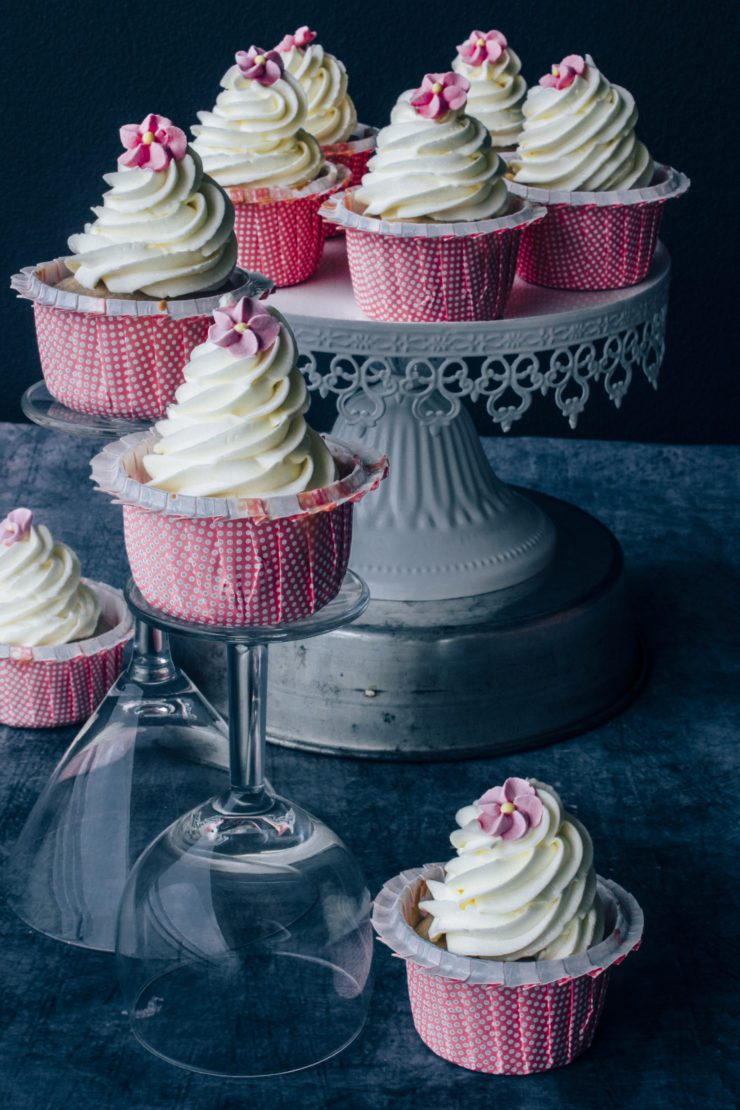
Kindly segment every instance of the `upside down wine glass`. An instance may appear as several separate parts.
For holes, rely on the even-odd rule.
[[[339,838],[324,823],[273,790],[264,775],[268,643],[305,638],[336,629],[360,615],[370,599],[366,585],[350,571],[337,598],[306,620],[263,628],[220,629],[176,621],[151,608],[131,583],[126,594],[133,612],[153,626],[193,637],[227,642],[230,776],[229,787],[174,821],[144,852],[130,874],[121,902],[117,941],[119,969],[132,1031],[145,1048],[175,1065],[211,1074],[250,1077],[279,1074],[307,1068],[338,1053],[356,1037],[364,1024],[371,990],[372,937],[369,917],[371,900],[358,864]]]

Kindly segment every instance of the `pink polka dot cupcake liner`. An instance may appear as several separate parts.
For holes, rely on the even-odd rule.
[[[47,388],[57,401],[78,412],[153,421],[163,416],[183,378],[183,370],[194,347],[205,341],[213,312],[224,294],[259,296],[269,291],[271,285],[265,279],[235,270],[228,290],[189,299],[165,301],[100,298],[58,289],[57,284],[70,274],[62,259],[26,268],[10,280],[19,296],[32,301],[41,366]]]
[[[412,322],[442,322],[496,319],[502,317],[514,282],[521,231],[544,216],[544,209],[534,208],[515,198],[510,213],[497,219],[443,224],[385,221],[365,216],[353,209],[353,190],[332,197],[322,207],[322,216],[345,227],[349,268],[355,299],[363,313],[376,320]]]
[[[346,187],[354,187],[360,184],[367,169],[367,165],[375,150],[378,129],[367,125],[358,124],[350,139],[342,143],[329,144],[321,147],[328,161],[345,166],[350,170],[350,176]],[[325,234],[327,239],[344,236],[344,230],[340,225],[325,221]]]
[[[237,260],[240,266],[265,274],[278,288],[298,284],[314,275],[322,256],[325,239],[325,225],[318,212],[326,199],[349,181],[350,171],[345,167],[327,163],[328,169],[318,178],[300,190],[271,187],[239,188],[227,187],[226,191],[233,203],[235,214],[235,231],[238,247]]]
[[[303,619],[329,603],[338,593],[347,570],[351,541],[353,504],[375,488],[387,473],[387,458],[363,447],[361,455],[333,440],[327,440],[340,476],[331,485],[305,493],[260,499],[200,498],[172,494],[147,486],[142,460],[157,440],[156,433],[142,433],[109,445],[91,462],[93,482],[123,505],[125,544],[133,578],[148,603],[174,618],[225,628],[272,625]]]
[[[500,961],[457,956],[420,937],[413,928],[420,918],[418,906],[427,878],[443,879],[443,865],[435,864],[404,872],[385,885],[374,903],[373,924],[381,940],[405,961],[413,1022],[423,1042],[439,1057],[470,1070],[498,1075],[525,1075],[567,1065],[591,1045],[600,1017],[611,970],[641,945],[644,916],[635,899],[615,883],[598,877],[598,892],[605,909],[608,934],[602,942],[583,953],[560,960]]]
[[[683,194],[690,186],[689,178],[670,167],[658,167],[652,186],[641,189],[604,193],[552,191],[507,183],[513,194],[531,203],[544,205],[547,214],[543,220],[526,229],[522,237],[517,267],[517,274],[527,282],[548,287],[578,291],[619,289],[639,283],[647,276],[654,256],[664,206],[667,201]]]
[[[79,722],[89,718],[122,670],[125,647],[133,632],[133,622],[121,593],[106,584],[84,580],[96,592],[101,608],[101,623],[107,629],[95,637],[56,646],[22,647],[0,643],[0,723],[18,728],[55,728]]]

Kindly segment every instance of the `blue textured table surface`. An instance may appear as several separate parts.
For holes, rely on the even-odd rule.
[[[110,957],[69,948],[32,933],[4,905],[0,914],[0,1094],[7,1110],[153,1110],[158,1106],[192,1110],[295,1107],[373,1110],[390,1105],[429,1110],[506,1106],[508,1110],[563,1108],[729,1108],[737,1105],[737,969],[739,888],[736,877],[740,800],[738,732],[740,725],[740,452],[736,449],[499,438],[486,443],[501,476],[573,501],[605,520],[625,547],[633,594],[653,660],[652,680],[628,712],[588,735],[517,757],[425,766],[354,762],[270,749],[267,770],[274,782],[337,830],[364,865],[372,891],[402,868],[451,855],[447,839],[456,809],[511,773],[553,782],[593,834],[598,871],[634,892],[646,912],[645,943],[612,976],[603,1019],[592,1049],[570,1067],[539,1076],[504,1079],[469,1073],[437,1058],[424,1047],[412,1027],[402,964],[378,945],[375,992],[366,1032],[340,1057],[308,1072],[257,1082],[219,1080],[174,1069],[150,1056],[130,1039]],[[76,546],[88,576],[121,585],[126,574],[119,509],[91,490],[86,477],[91,445],[36,428],[0,425],[4,512],[18,504],[32,505],[58,536]],[[4,855],[74,730],[35,733],[0,728],[0,787]]]

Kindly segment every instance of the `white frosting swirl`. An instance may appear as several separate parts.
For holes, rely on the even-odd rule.
[[[306,128],[322,146],[344,142],[350,137],[357,124],[357,113],[353,102],[348,94],[348,80],[346,70],[342,62],[332,55],[325,52],[319,44],[313,43],[304,48],[293,47],[288,51],[281,53],[286,69],[300,84],[306,96],[308,111]]]
[[[0,542],[0,642],[23,646],[57,645],[94,636],[101,607],[94,591],[80,580],[81,571],[78,557],[66,544],[53,540],[47,526],[30,526],[28,535],[7,546]]]
[[[507,167],[492,148],[490,136],[483,124],[459,110],[448,112],[438,120],[422,117],[408,101],[413,92],[407,91],[398,100],[391,114],[391,124],[378,133],[377,151],[368,164],[368,170],[355,194],[356,200],[363,206],[365,215],[391,220],[420,220],[447,221],[484,219],[504,214],[510,202],[502,175]]]
[[[270,86],[243,76],[238,66],[233,65],[221,80],[223,90],[218,96],[213,110],[197,112],[200,123],[190,128],[196,137],[193,146],[201,156],[206,170],[223,186],[294,186],[314,180],[323,168],[323,157],[318,141],[303,128],[307,118],[306,98],[300,85],[288,72]]]
[[[285,320],[275,309],[266,309],[283,324],[273,346],[250,357],[240,357],[209,340],[194,349],[184,371],[185,382],[179,387],[165,419],[155,426],[161,438],[143,461],[153,486],[175,493],[216,497],[254,497],[296,493],[325,486],[335,479],[334,461],[320,436],[307,425],[304,417],[309,401],[304,378],[298,369],[295,340]]]
[[[189,148],[182,160],[172,159],[165,170],[157,171],[144,167],[122,168],[103,177],[111,189],[103,195],[103,206],[92,209],[97,219],[80,234],[72,235],[67,243],[73,255],[65,260],[80,285],[91,290],[101,283],[112,293],[142,293],[163,299],[219,288],[230,275],[236,262],[237,246],[233,231],[234,215],[231,203],[217,184],[204,174],[200,157]]]
[[[644,187],[651,183],[654,172],[653,161],[644,145],[637,140],[634,130],[638,116],[634,99],[626,89],[613,85],[599,72],[590,56],[586,55],[586,69],[565,89],[536,85],[530,88],[523,109],[525,119],[516,154],[511,166],[515,182],[529,186],[576,191],[601,191]]]
[[[507,840],[484,833],[478,820],[481,810],[477,803],[463,808],[455,815],[459,828],[449,838],[459,854],[445,865],[445,882],[427,880],[432,899],[420,902],[419,909],[433,916],[428,935],[432,941],[444,936],[448,950],[456,954],[504,960],[529,959],[559,959],[583,951],[603,938],[603,909],[597,896],[592,844],[588,833],[576,818],[564,812],[560,798],[552,788],[535,780],[529,780],[543,804],[542,820],[517,840]]]
[[[508,149],[515,147],[523,121],[522,105],[527,93],[527,85],[520,72],[521,64],[519,57],[511,48],[506,48],[495,64],[487,60],[477,66],[468,64],[458,55],[452,62],[452,69],[470,81],[466,110],[467,114],[481,121],[488,130],[495,148]]]

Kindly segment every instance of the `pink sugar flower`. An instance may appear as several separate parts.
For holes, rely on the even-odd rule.
[[[567,88],[572,84],[576,77],[582,75],[586,68],[585,59],[579,55],[572,54],[565,57],[559,65],[553,65],[550,74],[545,75],[539,79],[539,84],[544,87],[550,87],[560,90]]]
[[[235,304],[213,310],[214,322],[209,328],[208,339],[215,344],[228,349],[235,357],[250,357],[272,346],[281,330],[281,323],[261,305],[248,297],[244,297]]]
[[[3,546],[10,547],[19,541],[27,539],[30,533],[33,519],[32,509],[20,508],[10,512],[0,524],[0,542]]]
[[[529,829],[538,825],[542,818],[544,807],[534,788],[527,780],[513,777],[507,779],[503,785],[489,790],[475,803],[482,809],[478,819],[482,830],[492,836],[500,837],[505,840],[517,840],[524,836]]]
[[[243,51],[238,51],[235,56],[236,63],[244,78],[254,80],[263,85],[270,86],[283,76],[284,68],[283,60],[277,50],[265,51],[256,46],[252,45],[247,52]]]
[[[472,66],[480,66],[485,62],[496,63],[507,48],[507,39],[499,30],[491,30],[485,33],[477,30],[473,30],[466,41],[457,47],[459,55],[463,61]]]
[[[462,108],[466,103],[470,83],[465,77],[451,71],[446,73],[432,73],[426,74],[419,89],[415,90],[410,99],[411,104],[421,116],[434,120],[440,119],[450,111]]]
[[[120,165],[127,167],[144,167],[157,171],[161,171],[167,168],[172,160],[180,161],[187,151],[187,140],[183,131],[172,124],[170,119],[151,113],[145,117],[140,125],[131,124],[122,126],[119,133],[122,144],[127,150],[118,159]]]
[[[286,34],[278,45],[276,49],[282,52],[289,52],[292,48],[304,49],[316,39],[317,33],[309,29],[308,25],[303,25],[296,30],[292,35]]]

